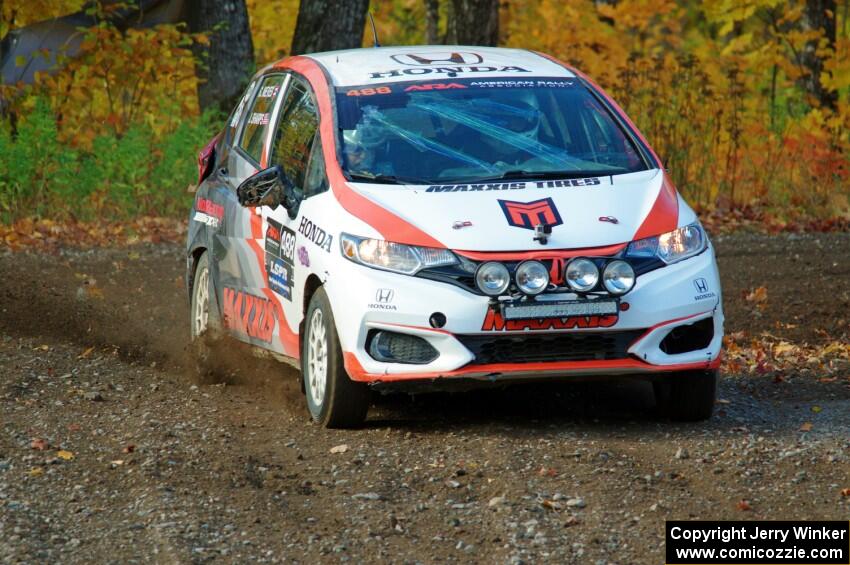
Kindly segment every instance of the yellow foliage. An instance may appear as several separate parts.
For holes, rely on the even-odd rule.
[[[0,4],[0,37],[4,36],[9,30],[23,27],[38,22],[70,14],[81,10],[85,4],[86,0],[3,0]]]
[[[254,49],[255,58],[258,68],[282,58],[288,55],[292,41],[300,2],[296,0],[246,0],[249,13],[249,21]]]
[[[88,148],[95,137],[109,129],[121,136],[133,124],[145,123],[156,136],[173,129],[184,117],[198,114],[194,63],[186,34],[178,25],[163,25],[142,29],[130,29],[123,33],[114,27],[104,23],[87,31],[78,55],[67,60],[59,72],[52,74],[40,73],[34,88],[49,97],[53,110],[59,118],[60,138]]]
[[[586,72],[613,96],[637,123],[667,165],[678,187],[703,207],[775,203],[792,213],[795,207],[815,208],[835,199],[829,195],[848,192],[850,141],[850,104],[846,101],[850,82],[850,40],[840,36],[834,53],[828,49],[822,30],[799,26],[805,0],[707,0],[694,7],[671,0],[622,0],[613,4],[583,0],[511,1],[505,19],[508,45],[535,49],[552,54]],[[836,109],[814,108],[795,82],[810,72],[797,57],[812,41],[818,45],[818,54],[826,58],[821,83],[842,93]]]

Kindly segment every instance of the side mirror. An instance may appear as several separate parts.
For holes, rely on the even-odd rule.
[[[267,206],[274,208],[282,204],[288,208],[292,207],[294,200],[294,192],[293,187],[280,166],[277,165],[258,172],[241,183],[237,189],[237,198],[240,204],[245,207],[252,207]]]

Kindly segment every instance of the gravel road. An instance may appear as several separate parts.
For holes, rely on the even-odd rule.
[[[781,375],[743,370],[722,378],[716,416],[706,424],[673,424],[656,414],[649,386],[638,383],[566,383],[450,394],[380,397],[364,430],[327,431],[310,424],[294,371],[276,363],[235,355],[229,384],[196,386],[183,368],[188,328],[180,246],[161,245],[124,249],[68,250],[55,255],[0,252],[0,560],[4,562],[264,562],[663,563],[665,519],[849,519],[850,497],[840,493],[850,486],[850,368],[846,364],[826,380],[816,370]],[[727,332],[765,333],[793,344],[847,343],[850,325],[850,234],[797,236],[730,235],[716,240],[726,296]],[[768,291],[759,309],[743,297],[761,285]]]

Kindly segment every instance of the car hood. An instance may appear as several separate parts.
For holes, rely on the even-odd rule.
[[[614,245],[632,241],[654,207],[664,183],[664,174],[659,168],[630,174],[581,179],[509,181],[479,184],[425,186],[351,183],[353,189],[401,219],[425,232],[449,249],[475,251],[514,251],[588,248]],[[554,224],[546,246],[534,241],[533,226],[542,221]],[[394,240],[392,234],[383,233],[387,239]]]

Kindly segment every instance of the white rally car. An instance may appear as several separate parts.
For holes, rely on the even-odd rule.
[[[216,349],[227,335],[259,347],[301,368],[309,412],[314,420],[329,427],[356,426],[366,417],[372,388],[482,381],[494,382],[616,375],[636,376],[653,381],[658,400],[675,419],[703,419],[712,415],[724,327],[720,283],[713,249],[696,216],[675,189],[654,152],[623,111],[585,75],[546,55],[515,49],[419,46],[363,49],[290,57],[263,69],[253,79],[225,127],[199,155],[199,185],[190,218],[186,264],[193,340],[202,371],[214,370]]]

